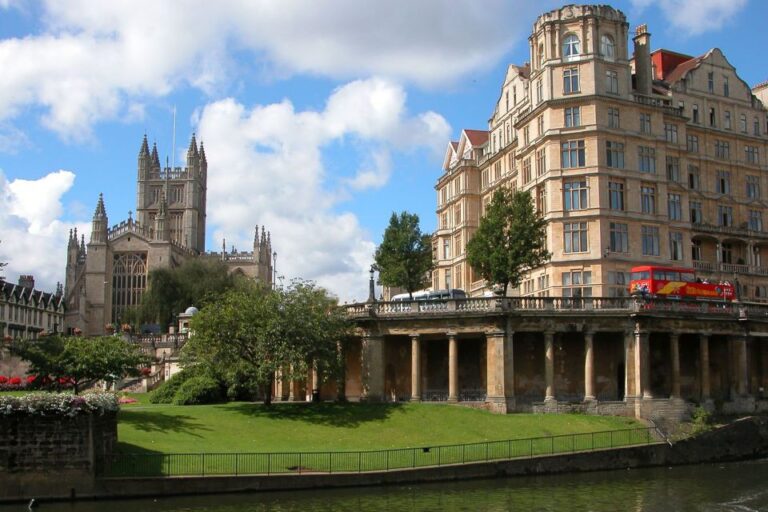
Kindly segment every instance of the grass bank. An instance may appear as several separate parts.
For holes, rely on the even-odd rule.
[[[641,426],[637,421],[627,418],[574,415],[492,414],[485,411],[439,404],[293,404],[279,403],[267,408],[260,404],[236,402],[216,405],[192,406],[149,405],[142,403],[122,406],[118,428],[121,451],[173,453],[196,452],[279,452],[373,450],[430,445],[455,444],[623,429]]]

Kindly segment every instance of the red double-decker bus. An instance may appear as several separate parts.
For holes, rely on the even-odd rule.
[[[656,266],[639,266],[631,269],[631,276],[629,290],[632,295],[646,295],[652,297],[709,300],[731,301],[736,298],[735,286],[728,281],[712,282],[697,277],[694,270],[689,268]]]

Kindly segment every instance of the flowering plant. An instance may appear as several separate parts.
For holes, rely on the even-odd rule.
[[[113,393],[86,393],[80,396],[64,393],[31,393],[23,396],[0,396],[0,417],[19,415],[44,416],[75,417],[79,414],[95,414],[102,415],[107,412],[113,412],[119,410],[118,397]]]
[[[8,383],[13,386],[17,386],[21,385],[21,378],[17,376],[14,376],[9,379]]]
[[[8,382],[9,378],[3,375],[0,375],[0,384],[4,384]]]

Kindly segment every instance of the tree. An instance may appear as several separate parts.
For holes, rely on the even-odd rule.
[[[467,244],[467,261],[489,283],[503,286],[503,294],[506,295],[508,286],[517,287],[527,272],[543,264],[549,259],[550,255],[546,248],[546,222],[535,209],[530,194],[522,191],[513,191],[501,186],[495,193],[473,237]]]
[[[199,308],[205,303],[213,301],[223,293],[233,288],[236,278],[228,272],[227,266],[219,261],[209,261],[194,259],[185,262],[177,268],[152,270],[149,275],[149,286],[143,297],[139,307],[127,313],[121,321],[135,324],[155,322],[165,326],[173,323],[174,316],[193,305]]]
[[[383,241],[375,251],[375,266],[379,273],[379,280],[384,286],[399,287],[407,290],[411,298],[413,292],[425,286],[427,282],[427,274],[432,268],[431,234],[422,233],[419,226],[419,216],[403,211],[399,216],[393,212],[389,225],[384,232]]]
[[[182,350],[184,363],[203,365],[226,380],[247,378],[263,393],[267,406],[271,401],[271,387],[275,373],[281,371],[285,380],[306,375],[308,369],[314,365],[327,375],[334,375],[338,370],[337,344],[347,335],[349,327],[341,310],[325,290],[307,282],[294,282],[288,288],[273,290],[259,284],[245,284],[227,292],[214,304],[208,305],[192,318],[191,329],[194,334]]]
[[[31,365],[29,372],[41,378],[47,377],[54,382],[64,379],[71,381],[76,395],[82,383],[91,380],[102,380],[108,383],[113,383],[126,375],[137,376],[142,366],[148,364],[149,358],[142,354],[139,347],[118,337],[111,336],[89,338],[77,337],[62,337],[53,335],[35,340],[17,340],[10,349]]]
[[[4,279],[4,277],[2,274],[2,269],[6,267],[8,263],[0,261],[0,279]],[[1,239],[0,242],[1,243],[2,243]]]

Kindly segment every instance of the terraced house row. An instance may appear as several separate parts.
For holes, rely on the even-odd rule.
[[[693,267],[703,279],[736,281],[741,300],[762,301],[768,299],[768,232],[766,226],[768,114],[761,100],[768,100],[768,86],[749,87],[718,48],[711,49],[696,57],[651,47],[651,34],[644,24],[631,31],[623,13],[609,6],[566,6],[539,16],[529,37],[530,63],[509,66],[486,130],[463,130],[458,141],[448,144],[442,174],[436,184],[438,227],[432,242],[437,271],[433,272],[433,288],[463,288],[472,296],[482,295],[488,287],[466,262],[466,248],[496,188],[504,186],[530,191],[538,209],[548,221],[547,233],[551,262],[534,270],[514,293],[524,296],[617,296],[626,295],[630,268],[641,263]]]

